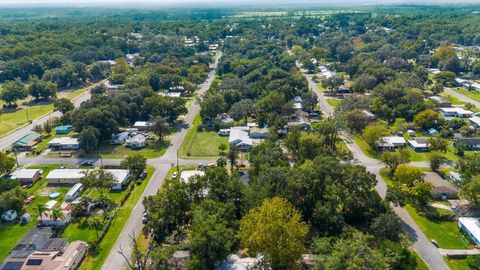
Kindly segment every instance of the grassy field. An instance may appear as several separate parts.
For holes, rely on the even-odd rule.
[[[464,88],[455,88],[455,91],[468,97],[476,101],[479,101],[480,103],[480,92],[476,91],[470,91]]]
[[[36,225],[36,221],[38,216],[35,210],[38,203],[43,204],[50,200],[47,196],[40,196],[38,193],[48,185],[45,178],[48,172],[59,167],[59,165],[52,165],[50,166],[33,166],[30,168],[39,168],[43,170],[43,178],[35,183],[32,187],[26,190],[28,196],[35,195],[36,197],[31,204],[26,207],[26,211],[31,215],[31,222],[25,225],[14,224],[10,223],[0,223],[0,239],[2,239],[0,247],[0,261],[2,261],[7,257],[9,252],[26,233],[32,228]],[[59,202],[63,200],[63,196],[68,190],[68,188],[52,188],[50,192],[57,191],[62,193],[61,197],[57,199]]]
[[[53,103],[41,103],[33,105],[24,106],[20,105],[20,104],[25,103],[31,101],[31,98],[17,102],[19,103],[19,109],[14,112],[10,112],[8,113],[4,112],[0,114],[0,136],[5,134],[15,129],[28,123],[27,118],[27,112],[28,114],[28,119],[33,120],[40,117],[45,115],[53,111]],[[64,97],[71,100],[77,97],[82,94],[90,88],[90,86],[74,91],[62,92],[58,92],[58,98]],[[3,102],[0,102],[0,107],[3,106]]]
[[[468,260],[466,258],[464,259],[453,259],[445,257],[444,256],[444,260],[448,266],[451,270],[469,270],[471,269],[468,264]]]
[[[148,145],[141,149],[136,150],[122,145],[111,145],[107,142],[101,144],[96,150],[84,155],[86,157],[97,157],[101,156],[103,158],[114,158],[119,159],[124,158],[130,155],[136,154],[140,154],[147,158],[157,158],[162,156],[165,152],[168,147],[169,143],[168,141],[164,141],[160,142],[156,141],[154,142],[150,141]],[[54,157],[58,157],[58,154],[51,154],[50,156]]]
[[[438,243],[440,248],[453,249],[470,249],[471,247],[467,240],[460,232],[458,228],[457,223],[453,220],[449,221],[445,221],[431,220],[426,217],[411,205],[406,205],[405,208],[415,222],[429,239],[435,239]],[[428,211],[442,211],[438,209],[429,208]]]
[[[219,136],[216,132],[212,131],[205,131],[199,132],[197,128],[201,123],[201,119],[199,115],[194,119],[192,126],[188,131],[180,149],[180,158],[205,159],[215,159],[219,157],[220,150],[218,148],[221,144],[225,144],[228,152],[228,137]]]
[[[326,99],[327,103],[334,108],[336,108],[342,101],[343,100],[337,99]]]
[[[462,101],[461,101],[457,98],[451,95],[445,94],[446,93],[441,93],[441,96],[445,97],[449,99],[451,101],[452,105],[463,105],[466,103]]]
[[[123,206],[118,209],[115,217],[107,233],[102,241],[99,245],[93,252],[89,252],[79,269],[100,269],[121,232],[131,212],[137,203],[141,196],[150,179],[154,172],[154,168],[149,166],[147,169],[148,175],[145,181],[143,181],[141,185],[135,187]]]
[[[362,135],[354,135],[353,137],[354,141],[361,149],[364,154],[370,158],[379,159],[380,156],[378,152],[377,152],[373,149],[371,147],[361,136]]]

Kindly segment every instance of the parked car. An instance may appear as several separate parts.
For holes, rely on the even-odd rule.
[[[94,164],[94,162],[92,161],[85,161],[79,164],[82,166],[93,166]]]
[[[144,170],[145,171],[140,172],[137,178],[139,180],[144,180],[146,178],[147,174],[148,173]]]
[[[36,197],[32,195],[32,196],[27,197],[24,202],[25,202],[26,205],[29,205],[31,202],[32,204],[32,202],[35,198]]]
[[[433,239],[431,239],[431,243],[436,247],[438,248],[439,246],[437,241]]]
[[[176,179],[178,175],[178,172],[173,172],[172,177],[172,179]]]
[[[144,224],[148,223],[148,213],[146,212],[144,212],[142,219],[142,223]]]
[[[60,169],[66,169],[66,166],[62,165],[61,167],[60,165]]]
[[[25,184],[27,185],[23,185],[22,188],[22,189],[26,189],[32,187],[33,184]]]

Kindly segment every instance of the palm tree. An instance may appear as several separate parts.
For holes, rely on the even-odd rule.
[[[41,203],[38,203],[35,209],[37,213],[40,217],[41,221],[43,221],[43,214],[47,209],[45,205]]]
[[[98,215],[94,215],[87,219],[87,223],[90,229],[95,230],[97,238],[97,239],[99,238],[98,233],[99,230],[102,229],[103,225],[103,223],[99,216]]]
[[[61,219],[65,217],[64,213],[59,209],[58,208],[54,208],[52,211],[52,218],[55,220]]]

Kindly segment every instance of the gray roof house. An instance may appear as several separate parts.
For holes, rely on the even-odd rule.
[[[229,138],[229,142],[231,146],[233,146],[237,149],[242,151],[246,151],[250,150],[253,146],[253,143],[251,138],[250,138],[248,133],[240,129],[234,129],[232,128],[230,132]]]
[[[464,137],[462,138],[457,138],[453,140],[453,145],[455,146],[460,143],[464,144],[468,149],[479,149],[480,147],[480,137]]]

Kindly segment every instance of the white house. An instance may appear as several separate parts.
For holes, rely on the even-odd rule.
[[[55,217],[52,210],[47,211],[43,212],[41,216],[38,217],[38,222],[39,220],[40,225],[48,227],[64,227],[69,224],[72,218],[71,214],[71,210],[70,210],[63,209],[59,211],[64,215],[59,217]]]
[[[458,224],[459,228],[464,229],[464,230],[470,237],[475,243],[476,245],[480,245],[480,223],[479,218],[469,217],[461,217],[459,218],[458,219]]]
[[[443,107],[439,109],[440,113],[445,117],[460,117],[464,118],[467,117],[471,117],[473,114],[473,112],[469,110],[466,110],[462,108],[458,107]]]
[[[152,125],[151,123],[144,121],[138,121],[136,122],[135,122],[133,127],[140,131],[145,131],[149,129]]]
[[[429,148],[428,138],[422,138],[418,137],[408,141],[408,146],[413,150],[417,152],[426,152],[430,149]]]
[[[77,198],[81,193],[83,188],[83,184],[81,183],[77,183],[66,193],[65,197],[65,201],[70,202]]]
[[[55,138],[51,140],[48,144],[48,147],[54,150],[77,150],[80,148],[80,144],[78,139],[77,138],[65,137],[58,137],[60,138]]]
[[[205,174],[205,172],[204,171],[194,170],[183,170],[180,175],[180,179],[185,183],[189,183],[191,178],[198,175],[199,176],[204,176]]]
[[[17,212],[15,210],[11,209],[6,211],[2,214],[2,219],[5,221],[11,221],[15,220],[17,216]]]
[[[37,180],[41,179],[43,171],[40,169],[18,169],[16,170],[10,174],[10,179],[14,180],[18,180],[20,183],[25,184],[35,183]]]
[[[54,169],[47,175],[46,179],[49,184],[74,184],[79,182],[82,177],[84,177],[86,170],[82,169]],[[104,171],[111,173],[114,177],[116,184],[112,189],[115,190],[119,190],[123,188],[123,184],[128,180],[130,176],[130,172],[128,170],[118,169],[107,169]]]
[[[229,136],[230,134],[230,129],[220,129],[218,133],[219,136]]]
[[[406,146],[406,141],[403,137],[399,136],[387,136],[385,137],[381,137],[377,143],[377,149],[382,150],[392,150],[399,147],[403,147]]]
[[[230,132],[229,139],[229,141],[230,145],[241,151],[246,151],[250,150],[253,146],[253,144],[252,140],[249,136],[249,133],[244,131],[240,129],[234,129],[232,128]]]
[[[127,140],[127,146],[128,146],[133,149],[137,149],[145,147],[147,141],[145,136],[141,134],[138,134],[133,137]]]
[[[129,136],[130,133],[128,132],[122,132],[117,134],[110,140],[110,144],[115,145],[120,145],[124,143]]]
[[[480,117],[476,116],[471,117],[469,118],[469,122],[474,125],[474,126],[478,128],[479,126],[480,128]]]

